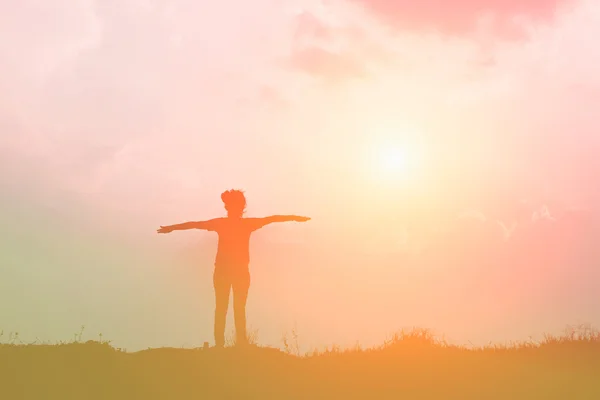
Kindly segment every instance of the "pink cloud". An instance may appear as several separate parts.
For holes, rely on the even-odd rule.
[[[383,21],[403,30],[432,30],[454,35],[464,35],[474,32],[483,18],[493,18],[497,32],[506,37],[514,37],[523,33],[514,22],[514,18],[522,17],[533,20],[542,21],[551,20],[559,7],[572,2],[572,0],[470,0],[448,1],[425,0],[421,1],[401,0],[348,0],[362,6]]]
[[[330,39],[332,35],[332,28],[324,23],[323,21],[313,14],[307,11],[302,11],[299,15],[295,17],[295,31],[294,38],[296,41],[301,40],[307,36],[320,39]]]
[[[323,77],[329,80],[333,80],[337,81],[349,78],[357,78],[364,77],[366,72],[362,64],[347,54],[338,54],[319,47],[313,47],[295,51],[292,55],[289,61],[292,66],[301,70],[311,75]]]
[[[361,62],[353,58],[352,54],[346,49],[333,51],[329,50],[345,38],[345,31],[338,27],[334,27],[315,14],[309,11],[302,11],[292,19],[293,33],[291,38],[292,50],[285,64],[315,77],[320,77],[337,81],[364,76],[364,68]]]

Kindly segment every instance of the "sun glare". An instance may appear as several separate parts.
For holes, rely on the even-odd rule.
[[[360,150],[366,162],[362,164],[362,170],[367,176],[368,181],[384,189],[396,189],[400,187],[407,189],[419,183],[423,179],[424,156],[424,145],[416,130],[411,127],[403,126],[384,126],[373,124],[367,127],[374,133],[362,143]]]
[[[382,150],[380,157],[381,167],[383,171],[392,174],[400,174],[406,172],[407,166],[407,158],[405,153],[401,149],[397,148],[387,148]]]
[[[397,147],[386,147],[379,150],[375,160],[376,166],[376,174],[379,179],[399,181],[407,178],[410,171],[410,167],[409,156],[403,148]]]

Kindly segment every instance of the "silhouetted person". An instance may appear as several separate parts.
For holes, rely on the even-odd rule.
[[[249,265],[249,241],[251,233],[270,223],[291,221],[302,222],[307,221],[311,218],[291,215],[278,215],[261,218],[243,218],[246,206],[246,200],[243,192],[236,190],[222,192],[221,197],[228,217],[212,219],[207,221],[189,222],[168,226],[161,226],[157,233],[168,233],[176,230],[199,229],[218,232],[218,246],[213,277],[216,303],[215,310],[214,333],[216,347],[224,347],[226,317],[228,309],[230,292],[233,288],[233,304],[237,344],[245,344],[247,339],[246,334],[246,320],[245,309],[250,282]]]

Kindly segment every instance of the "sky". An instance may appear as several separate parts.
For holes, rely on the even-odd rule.
[[[312,216],[310,223],[270,226],[253,235],[248,323],[263,345],[281,346],[281,335],[295,328],[304,348],[332,345],[378,344],[397,330],[419,325],[460,344],[520,340],[560,331],[568,324],[589,323],[600,326],[600,252],[593,241],[600,233],[600,170],[600,122],[595,112],[600,101],[600,48],[592,43],[600,33],[600,4],[591,0],[460,0],[452,2],[393,0],[272,0],[204,2],[185,0],[51,0],[0,1],[0,330],[19,333],[23,340],[68,340],[85,324],[85,338],[96,339],[98,335],[132,351],[149,347],[193,347],[212,340],[213,307],[212,271],[217,238],[213,233],[193,231],[156,235],[158,226],[224,215],[220,192],[234,187],[246,190],[249,216],[292,214]]]

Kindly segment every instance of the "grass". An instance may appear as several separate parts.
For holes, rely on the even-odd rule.
[[[546,336],[543,340],[472,348],[451,345],[423,329],[397,332],[379,346],[363,349],[358,345],[345,349],[334,346],[300,355],[297,331],[283,337],[283,350],[254,346],[245,348],[229,347],[222,349],[186,349],[168,348],[150,349],[132,353],[112,347],[109,342],[101,340],[82,342],[83,327],[70,341],[56,344],[19,342],[18,334],[0,335],[0,399],[315,399],[596,399],[600,399],[600,333],[588,326],[568,328],[561,336]],[[250,333],[251,341],[256,341],[257,335],[255,331]]]

